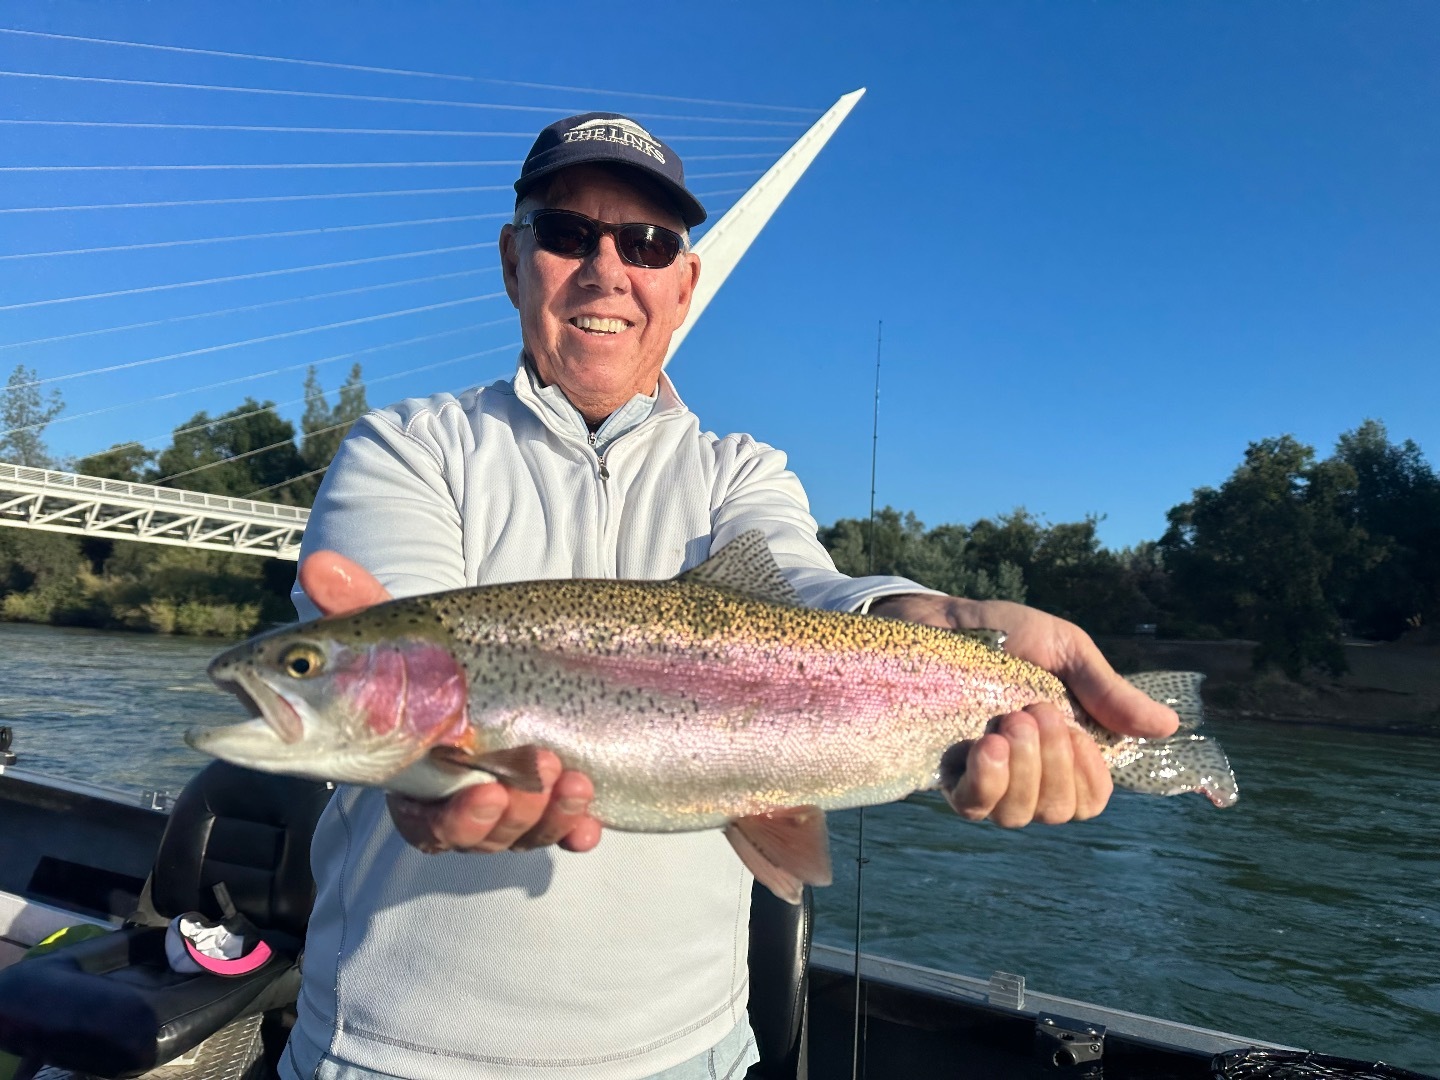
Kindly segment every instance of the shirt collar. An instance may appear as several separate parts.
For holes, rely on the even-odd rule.
[[[655,413],[685,407],[667,376],[662,372],[653,395],[637,394],[603,421],[594,433],[594,448],[602,455],[616,439],[634,429]],[[537,403],[560,429],[589,442],[591,433],[584,417],[557,386],[542,384],[530,358],[522,351],[517,381],[523,379],[531,390]]]

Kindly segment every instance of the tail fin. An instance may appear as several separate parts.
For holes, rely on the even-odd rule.
[[[1194,731],[1205,719],[1199,689],[1205,675],[1191,672],[1149,672],[1126,677],[1128,681],[1154,699],[1174,708],[1180,718],[1180,730],[1167,738],[1156,740],[1137,739],[1139,756],[1133,761],[1112,771],[1112,778],[1116,786],[1148,794],[1172,795],[1193,791],[1205,794],[1216,807],[1229,807],[1238,800],[1238,787],[1227,757],[1217,742]]]
[[[1126,681],[1153,699],[1173,708],[1179,716],[1182,731],[1193,730],[1204,722],[1204,712],[1200,689],[1206,675],[1195,672],[1153,671],[1126,676]]]

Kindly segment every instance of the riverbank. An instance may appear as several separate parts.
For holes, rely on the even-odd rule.
[[[1440,735],[1440,640],[1430,633],[1423,638],[1415,634],[1394,643],[1347,643],[1344,652],[1350,671],[1340,678],[1316,675],[1298,684],[1276,671],[1256,672],[1251,667],[1252,642],[1240,641],[1201,642],[1112,637],[1097,639],[1109,659],[1122,672],[1163,669],[1200,671],[1207,676],[1205,698],[1213,715],[1309,725],[1321,724],[1393,730],[1424,727]]]

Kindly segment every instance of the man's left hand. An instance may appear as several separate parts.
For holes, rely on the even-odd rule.
[[[964,746],[965,768],[958,782],[944,792],[957,813],[973,820],[988,818],[1005,827],[1020,827],[1037,820],[1049,824],[1092,818],[1106,806],[1114,785],[1095,740],[1064,720],[1059,708],[1043,702],[997,719],[990,732]],[[1006,632],[1005,651],[1058,675],[1092,719],[1111,730],[1136,737],[1157,738],[1172,734],[1179,725],[1175,713],[1129,684],[1113,670],[1091,638],[1074,624],[1025,606],[1005,601],[977,601],[933,595],[909,594],[877,599],[869,613],[951,629],[992,629]]]

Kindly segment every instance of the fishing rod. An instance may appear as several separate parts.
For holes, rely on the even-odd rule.
[[[861,946],[863,909],[863,870],[867,860],[864,856],[864,832],[865,806],[859,807],[856,865],[857,869],[854,960],[854,1030],[852,1052],[852,1080],[858,1080],[862,1034]],[[880,372],[883,319],[877,322],[877,339],[872,432],[872,451],[868,533],[868,574],[873,577],[876,563],[875,524],[876,470],[878,454],[878,413],[880,393]]]

